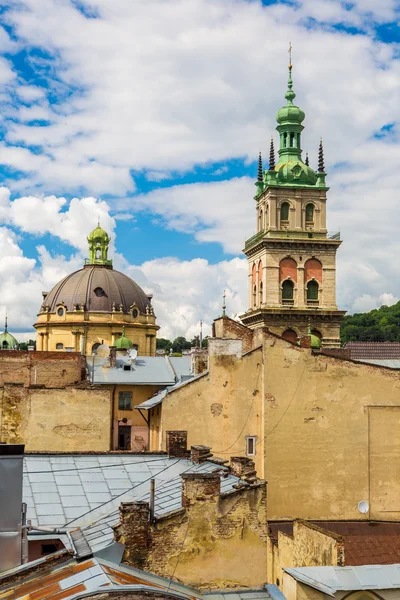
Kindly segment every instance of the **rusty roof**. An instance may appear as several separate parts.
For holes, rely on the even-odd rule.
[[[317,526],[328,533],[332,533],[341,537],[344,545],[345,566],[374,565],[379,564],[383,565],[400,563],[400,523],[361,521],[313,521],[308,524]],[[269,524],[271,539],[277,544],[279,531],[289,536],[293,536],[293,522],[275,522]]]

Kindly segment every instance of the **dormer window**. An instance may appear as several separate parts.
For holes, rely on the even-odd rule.
[[[57,310],[57,314],[60,318],[61,317],[64,315],[64,308],[60,307]]]
[[[98,287],[94,289],[94,294],[98,297],[105,297],[107,296],[105,292],[101,287]]]

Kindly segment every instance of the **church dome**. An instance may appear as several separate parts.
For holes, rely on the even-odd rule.
[[[18,343],[15,337],[6,330],[1,334],[0,335],[0,350],[13,350],[18,349]]]
[[[128,313],[133,305],[136,305],[138,311],[144,314],[150,307],[150,301],[148,297],[136,282],[124,274],[107,266],[88,264],[83,268],[69,275],[55,285],[43,300],[42,309],[53,314],[58,310],[62,311],[85,310],[91,312],[101,312],[110,313],[114,311]]]
[[[123,327],[121,336],[115,340],[115,345],[117,349],[128,349],[132,348],[133,344],[125,335],[125,331]]]

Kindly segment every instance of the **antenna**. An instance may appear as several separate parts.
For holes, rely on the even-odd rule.
[[[289,68],[292,68],[292,45],[290,41],[289,43],[289,47],[288,51],[289,55]]]
[[[199,344],[200,348],[202,347],[203,335],[202,329],[203,323],[202,319],[201,321],[200,319],[200,327]]]

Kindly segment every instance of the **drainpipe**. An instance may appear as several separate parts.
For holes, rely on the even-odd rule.
[[[155,513],[155,480],[153,477],[150,481],[150,500],[149,504],[150,520],[152,522],[154,521]]]
[[[27,518],[26,520],[27,512],[27,505],[24,501],[22,504],[21,523],[22,527],[21,528],[21,563],[26,565],[29,561],[28,540],[28,531],[29,525],[27,525]]]
[[[112,389],[111,398],[112,405],[111,410],[111,432],[110,449],[114,451],[114,427],[115,407],[115,399],[116,385],[114,385]]]

